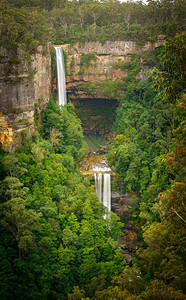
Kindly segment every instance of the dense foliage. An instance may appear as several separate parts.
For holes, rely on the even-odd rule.
[[[174,288],[184,290],[186,273],[184,267],[185,257],[184,244],[185,213],[186,215],[184,200],[185,196],[185,126],[184,122],[185,114],[185,97],[184,90],[185,70],[184,66],[185,48],[185,34],[181,34],[165,42],[162,50],[161,61],[161,70],[155,69],[151,70],[151,81],[143,82],[130,86],[127,92],[123,97],[120,105],[117,111],[116,124],[118,135],[109,147],[107,155],[110,163],[119,175],[119,181],[123,180],[127,191],[134,192],[133,207],[134,212],[133,217],[138,225],[143,229],[143,237],[146,248],[138,252],[138,257],[141,260],[136,260],[136,264],[147,282],[155,278],[161,279]],[[152,80],[154,85],[160,92],[157,94],[152,85]]]
[[[54,31],[52,27],[52,23],[49,16],[48,12],[43,10],[38,7],[37,9],[33,7],[32,8],[24,6],[25,7],[17,8],[13,7],[3,0],[0,4],[0,16],[1,20],[0,29],[2,39],[1,40],[1,47],[14,51],[20,48],[27,53],[31,53],[36,49],[38,45],[44,44],[48,41],[50,41]]]
[[[83,180],[77,168],[77,164],[86,151],[81,127],[71,105],[66,106],[61,109],[50,99],[46,112],[42,112],[43,124],[39,125],[36,118],[35,129],[33,135],[26,132],[22,133],[23,145],[14,152],[7,153],[1,161],[1,184],[0,188],[1,198],[0,210],[1,238],[1,269],[0,278],[1,286],[0,291],[1,299],[53,299],[64,298],[74,285],[82,286],[87,290],[87,294],[91,296],[100,284],[104,289],[109,285],[114,275],[122,271],[124,265],[121,254],[118,249],[116,240],[120,232],[120,224],[116,215],[110,212],[110,218],[104,218],[105,209],[99,201],[94,189],[87,180]]]
[[[179,0],[173,1],[169,0],[153,1],[150,0],[146,5],[142,1],[134,2],[105,1],[76,1],[60,0],[56,1],[40,0],[34,0],[30,1],[24,0],[3,0],[1,4],[2,10],[2,24],[4,39],[4,45],[11,43],[16,40],[21,44],[26,43],[29,48],[36,46],[38,38],[43,43],[43,38],[50,39],[52,36],[52,41],[56,44],[80,42],[87,40],[98,40],[104,43],[107,40],[135,40],[140,44],[150,41],[155,41],[158,35],[164,34],[168,36],[174,36],[176,33],[184,30],[184,0]],[[7,38],[11,37],[12,41]],[[30,41],[30,46],[27,42]]]
[[[116,171],[124,181],[126,189],[129,192],[135,191],[138,194],[142,194],[145,199],[151,195],[153,199],[163,188],[166,188],[169,182],[166,169],[159,158],[161,154],[165,153],[169,147],[169,143],[172,136],[172,130],[175,124],[173,110],[170,104],[164,101],[163,102],[152,87],[149,79],[148,81],[140,82],[130,85],[127,92],[123,97],[120,105],[117,110],[116,125],[118,136],[109,147],[108,152],[108,157],[110,162],[114,167]],[[159,189],[154,189],[154,193],[150,186],[154,186],[156,183]]]

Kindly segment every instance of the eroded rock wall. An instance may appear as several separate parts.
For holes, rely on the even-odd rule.
[[[84,90],[79,87],[88,83],[95,83],[104,82],[105,80],[120,81],[127,76],[127,72],[124,70],[114,68],[114,65],[118,63],[130,61],[131,59],[131,54],[139,54],[146,50],[153,49],[160,45],[160,40],[153,44],[147,43],[146,45],[139,47],[135,42],[131,41],[108,41],[103,45],[99,42],[86,42],[83,44],[77,43],[73,46],[69,45],[71,44],[61,45],[67,54],[67,67],[66,82],[67,90],[70,95],[72,100],[80,98],[82,99],[91,98],[95,97],[91,94],[87,94]],[[95,61],[92,60],[88,66],[83,69],[83,73],[81,70],[81,60],[82,54],[87,55],[91,53],[95,53],[96,57]]]
[[[35,104],[42,106],[46,104],[49,99],[51,88],[51,64],[50,47],[49,43],[46,47],[40,46],[37,49],[35,53],[28,57],[20,49],[16,54],[13,50],[8,51],[1,48],[0,53],[2,60],[0,66],[0,113],[5,118],[7,126],[12,127],[13,133],[30,128],[33,123],[34,117],[34,112]],[[1,140],[4,140],[3,134],[7,134],[8,127],[2,126],[1,121],[0,126]]]

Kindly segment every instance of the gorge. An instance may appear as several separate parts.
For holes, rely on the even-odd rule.
[[[117,102],[121,97],[123,88],[122,83],[124,78],[127,78],[128,74],[127,68],[121,69],[117,66],[132,62],[136,56],[160,46],[163,42],[164,36],[159,36],[156,43],[148,43],[140,47],[134,41],[106,41],[104,45],[98,42],[86,42],[83,44],[76,43],[73,47],[68,44],[61,46],[66,54],[66,87],[69,100],[78,108],[82,109],[82,104],[86,106],[86,100],[90,100],[99,101],[97,100],[112,102],[113,107],[117,107]],[[0,93],[1,99],[0,106],[0,110],[9,125],[15,133],[31,127],[33,122],[35,105],[41,108],[45,106],[48,101],[51,90],[51,85],[53,85],[52,90],[54,93],[57,85],[51,82],[51,59],[50,54],[51,50],[51,46],[49,43],[46,47],[38,46],[36,53],[31,56],[28,63],[27,57],[18,49],[17,53],[9,51],[2,51],[3,63],[1,66],[1,74],[0,83],[2,87]],[[145,72],[148,68],[145,61],[141,60],[139,72],[135,73],[138,78],[145,79]],[[66,103],[66,96],[64,95],[64,100],[60,99],[60,104]],[[7,133],[3,133],[3,126],[1,132],[2,141]],[[64,79],[58,89],[62,89],[61,85],[65,85]],[[90,117],[85,117],[93,120],[94,116]],[[63,63],[63,58],[59,65]],[[61,52],[60,47],[57,51]],[[105,118],[102,114],[101,119]],[[9,68],[12,64],[12,69]],[[88,129],[85,126],[84,130]]]
[[[38,300],[77,300],[82,299],[103,300],[122,299],[129,300],[174,299],[185,300],[185,294],[185,198],[185,159],[185,92],[184,88],[185,68],[185,36],[183,32],[183,1],[148,1],[147,5],[142,2],[96,1],[50,1],[2,0],[0,4],[2,43],[0,54],[1,63],[0,92],[0,288],[0,299]],[[62,67],[62,50],[63,48],[67,97],[59,97],[61,81],[56,74],[63,74],[56,66],[56,62]]]
[[[95,185],[97,194],[99,199],[107,209],[109,211],[111,211],[111,188],[110,175],[109,173],[105,173],[106,170],[108,172],[112,170],[108,167],[108,163],[106,159],[104,159],[101,162],[94,164],[91,170],[94,171]],[[66,95],[65,72],[65,68],[63,58],[62,48],[60,47],[55,47],[56,53],[57,72],[58,92],[58,101],[59,105],[63,105],[67,104]],[[103,172],[103,189],[102,186],[102,173],[99,172]]]

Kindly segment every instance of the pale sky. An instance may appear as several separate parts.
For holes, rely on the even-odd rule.
[[[131,2],[140,2],[138,0],[137,1],[123,0],[119,0],[119,2],[128,2],[126,1]],[[141,2],[144,2],[142,3],[147,4],[147,0],[143,0]]]

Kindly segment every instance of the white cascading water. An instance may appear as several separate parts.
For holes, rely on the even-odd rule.
[[[110,175],[109,173],[105,173],[104,176],[104,181],[103,196],[103,205],[107,207],[108,211],[111,211],[111,188]]]
[[[102,173],[94,173],[95,183],[96,188],[96,192],[101,203],[102,201]]]
[[[64,61],[62,48],[60,47],[55,47],[56,53],[57,72],[58,92],[58,99],[59,105],[63,105],[67,104],[66,90],[65,73]]]
[[[95,183],[96,188],[96,192],[101,203],[102,201],[103,203],[103,205],[107,207],[108,211],[111,211],[111,185],[110,174],[108,173],[104,173],[103,192],[103,198],[102,195],[102,173],[94,173]]]

